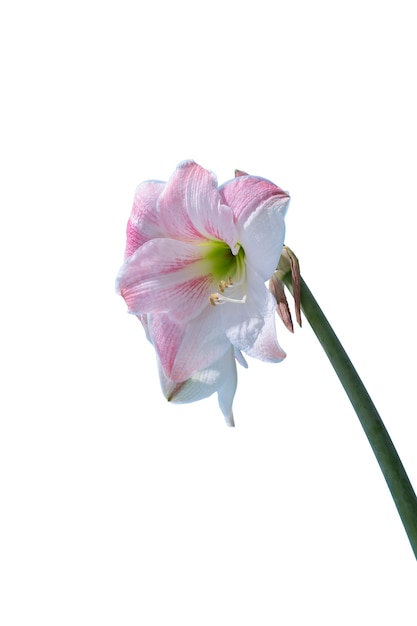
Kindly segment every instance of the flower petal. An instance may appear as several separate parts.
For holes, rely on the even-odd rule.
[[[226,303],[218,307],[219,311],[219,325],[224,328],[227,337],[235,348],[261,360],[273,362],[280,362],[285,356],[277,341],[275,330],[275,312],[276,302],[262,280],[253,269],[247,266],[247,296],[245,304]]]
[[[164,394],[167,399],[175,403],[190,403],[208,397],[217,391],[219,404],[228,425],[234,426],[232,407],[234,397],[237,385],[237,372],[233,349],[231,346],[221,358],[211,364],[206,368],[197,372],[187,380],[180,383],[175,383],[166,376],[160,363],[158,361],[161,385]]]
[[[211,314],[215,309],[209,305],[199,316],[185,324],[173,320],[171,314],[155,313],[148,316],[148,328],[151,341],[155,348],[166,376],[175,382],[182,382],[190,378],[197,372],[204,369],[224,355],[230,346],[230,342],[223,331],[215,323],[215,318]]]
[[[129,312],[137,315],[154,311],[169,311],[173,319],[184,322],[200,313],[203,308],[208,306],[208,301],[212,288],[213,278],[209,272],[200,247],[184,242],[171,239],[155,239],[146,243],[127,259],[121,269],[117,278],[116,287],[127,303]]]
[[[232,409],[233,401],[237,386],[237,375],[236,362],[234,356],[234,350],[230,349],[225,355],[221,362],[220,375],[222,383],[218,390],[218,402],[226,421],[227,426],[235,427],[233,412]]]
[[[239,363],[240,365],[246,369],[248,368],[248,365],[241,351],[236,348],[234,348],[234,354],[235,358]]]
[[[246,351],[247,354],[252,357],[263,361],[272,362],[280,362],[286,357],[286,353],[283,351],[278,342],[276,333],[275,316],[275,310],[276,304],[274,299],[268,291],[267,308],[264,315],[264,323],[253,344]]]
[[[166,183],[158,181],[146,181],[137,187],[135,194],[132,210],[128,221],[126,233],[127,239],[125,253],[125,259],[133,254],[133,252],[147,241],[157,237],[163,237],[167,235],[158,221],[157,204],[157,200],[165,187]]]
[[[279,205],[272,199],[267,201],[256,209],[241,226],[239,237],[241,244],[245,251],[247,264],[251,266],[259,275],[263,281],[269,280],[276,268],[282,251],[285,235],[285,224],[283,216],[279,210]]]
[[[215,307],[213,311],[218,320],[217,325],[222,328],[229,340],[238,350],[246,352],[254,343],[264,323],[264,312],[266,308],[266,300],[268,291],[264,283],[257,273],[249,267],[247,265],[245,271],[246,279],[242,285],[234,290],[233,295],[237,300],[234,302],[225,302]],[[239,300],[243,300],[244,295],[246,299],[244,303],[239,303]]]
[[[275,202],[279,207],[280,212],[285,216],[289,203],[290,198],[289,194],[270,181],[260,177],[247,175],[243,175],[233,179],[222,185],[219,189],[221,200],[223,202],[232,208],[235,220],[238,225],[246,221],[253,212],[261,205],[275,197]]]
[[[200,242],[205,239],[215,239],[226,242],[236,254],[237,233],[231,209],[227,206],[221,205],[216,179],[214,175],[192,161],[187,161],[180,164],[168,182],[165,189],[159,198],[158,207],[161,224],[172,238],[188,241]]]
[[[281,252],[284,241],[285,231],[284,217],[290,200],[289,195],[276,185],[263,178],[251,176],[239,176],[222,186],[219,191],[222,199],[232,208],[235,217],[239,240],[245,251],[247,261],[258,273],[264,281],[268,280],[276,268]]]

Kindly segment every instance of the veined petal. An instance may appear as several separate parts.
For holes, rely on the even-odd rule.
[[[207,264],[204,260],[201,248],[190,243],[169,239],[155,239],[144,244],[131,256],[126,260],[119,273],[116,284],[116,288],[126,301],[130,313],[138,315],[155,311],[165,311],[169,310],[172,318],[183,322],[199,314],[202,309],[207,306],[213,279],[207,268]]]
[[[219,190],[223,201],[227,202],[232,208],[235,218],[239,240],[245,251],[247,261],[258,273],[264,281],[268,280],[276,268],[281,252],[284,241],[285,231],[284,217],[290,200],[289,195],[276,185],[265,179],[247,175],[236,177],[224,185]]]
[[[285,224],[283,215],[279,210],[279,203],[276,203],[275,198],[271,198],[257,208],[240,227],[239,239],[245,251],[247,264],[251,266],[264,281],[269,280],[276,269],[283,247],[285,235]]]
[[[221,328],[216,325],[213,307],[209,305],[198,317],[193,319],[186,324],[174,321],[171,315],[164,313],[155,313],[148,316],[148,328],[151,341],[155,348],[166,376],[174,382],[181,382],[191,377],[197,372],[205,368],[223,356],[230,346],[230,342]]]
[[[147,340],[151,342],[148,326],[148,318],[147,314],[141,314],[137,316],[137,317],[142,324],[143,327],[145,331],[146,336]]]
[[[158,361],[161,385],[164,394],[167,399],[175,403],[190,403],[210,396],[217,391],[219,404],[228,425],[234,426],[232,407],[234,397],[237,385],[237,373],[233,349],[231,346],[221,358],[211,364],[206,368],[197,372],[191,378],[179,383],[175,383],[166,376],[160,363]]]
[[[232,210],[227,206],[221,205],[216,179],[214,175],[192,161],[187,161],[180,164],[168,182],[158,201],[158,208],[160,219],[164,229],[168,232],[170,237],[187,241],[200,242],[205,239],[215,239],[226,242],[236,255],[237,231],[234,223]]]
[[[147,241],[157,237],[163,237],[167,235],[158,221],[157,204],[157,200],[165,187],[166,183],[158,181],[145,181],[137,187],[135,194],[132,210],[128,222],[126,231],[127,237],[125,253],[125,259],[133,254],[133,252]]]
[[[289,194],[273,183],[261,177],[247,175],[243,175],[230,180],[219,188],[220,195],[223,202],[232,208],[235,220],[239,231],[240,225],[245,222],[252,213],[261,205],[274,198],[278,209],[284,217],[289,204],[290,197]]]

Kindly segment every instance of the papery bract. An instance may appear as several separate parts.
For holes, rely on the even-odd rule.
[[[163,391],[174,401],[193,401],[218,391],[220,405],[221,389],[231,398],[223,412],[232,415],[231,404],[236,386],[234,355],[239,357],[241,350],[253,357],[272,362],[281,361],[285,356],[277,341],[275,330],[275,300],[264,284],[276,269],[283,245],[285,229],[284,218],[290,196],[271,182],[259,177],[241,175],[218,188],[215,176],[192,161],[181,163],[168,182],[149,181],[138,186],[131,215],[128,223],[125,262],[118,275],[117,288],[127,303],[129,311],[140,318],[158,355]],[[229,383],[224,387],[225,363],[228,363]]]

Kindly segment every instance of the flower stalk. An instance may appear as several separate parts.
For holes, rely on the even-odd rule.
[[[353,406],[368,439],[388,485],[417,560],[417,498],[403,465],[385,426],[359,376],[345,351],[304,280],[300,277],[301,289],[301,308],[329,359],[341,382]],[[281,278],[293,295],[293,282],[290,270]]]

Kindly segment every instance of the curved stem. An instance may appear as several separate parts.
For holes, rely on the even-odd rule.
[[[412,486],[392,441],[368,393],[349,358],[315,299],[306,284],[301,277],[301,308],[327,355],[341,382],[357,414],[388,485],[407,534],[416,558],[417,558],[417,498]],[[292,293],[292,284],[291,273],[287,273],[282,279]]]

